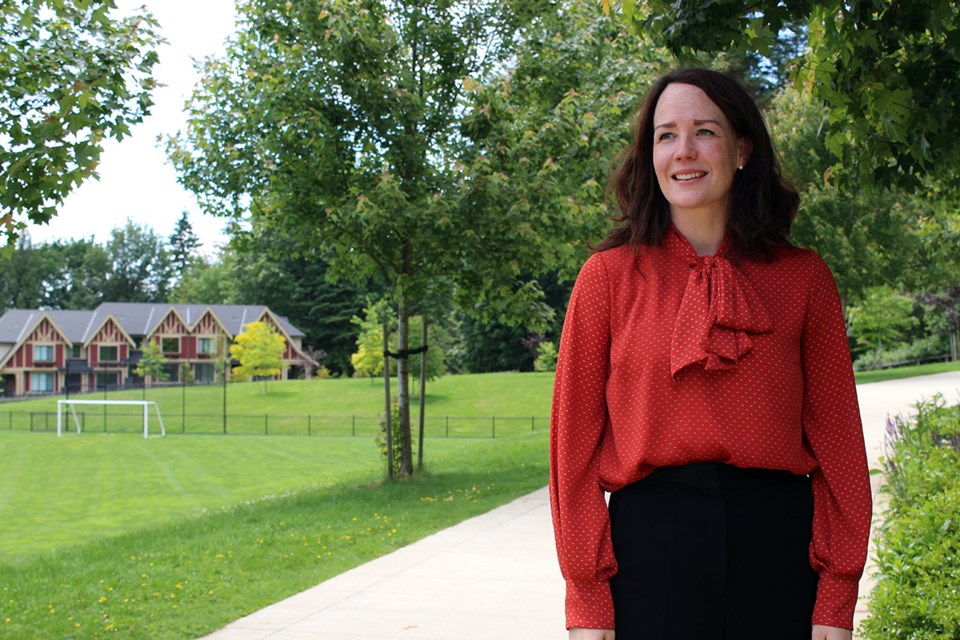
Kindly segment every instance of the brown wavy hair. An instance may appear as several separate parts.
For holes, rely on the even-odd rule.
[[[736,171],[732,188],[731,209],[728,225],[734,257],[761,257],[770,260],[776,246],[789,245],[788,235],[799,204],[799,196],[795,188],[782,174],[780,165],[758,106],[738,80],[727,74],[703,68],[683,68],[674,71],[656,81],[648,92],[635,117],[633,128],[633,143],[616,158],[607,193],[614,193],[621,215],[613,220],[618,223],[593,250],[597,252],[623,245],[659,245],[664,241],[670,226],[669,205],[660,189],[653,164],[654,112],[662,92],[671,83],[689,84],[699,88],[721,109],[738,137],[748,139],[753,146],[743,170]]]

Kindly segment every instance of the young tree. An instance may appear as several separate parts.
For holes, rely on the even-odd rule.
[[[844,0],[810,0],[801,2],[726,0],[647,0],[623,0],[619,5],[626,20],[641,33],[670,48],[677,55],[687,59],[697,52],[770,53],[782,40],[785,25],[808,23],[808,46],[802,58],[794,61],[792,74],[798,86],[810,86],[814,96],[829,108],[829,117],[823,121],[828,149],[847,167],[864,177],[884,183],[903,182],[913,185],[928,175],[953,176],[960,162],[960,120],[954,116],[960,104],[960,47],[956,46],[960,24],[960,4],[953,0],[916,0],[912,2],[848,2]],[[606,0],[601,1],[609,12],[616,3]]]
[[[167,361],[163,354],[161,344],[158,340],[145,340],[140,344],[141,357],[134,371],[136,375],[144,378],[144,388],[150,383],[160,382],[168,380],[169,376],[164,367]]]
[[[50,220],[67,194],[95,172],[105,138],[123,139],[129,132],[130,126],[143,120],[152,105],[150,94],[155,85],[151,70],[157,61],[156,47],[163,41],[156,33],[157,24],[147,13],[124,18],[114,17],[115,1],[5,0],[0,5],[0,107],[0,224],[9,243],[16,238],[29,221],[42,224]]]
[[[535,281],[523,276],[549,269],[570,252],[555,249],[558,229],[578,228],[584,222],[570,206],[531,213],[485,197],[484,189],[507,178],[501,173],[484,173],[477,163],[469,174],[455,160],[465,141],[459,127],[466,108],[465,92],[472,84],[509,64],[518,33],[552,5],[542,0],[520,3],[503,0],[423,2],[366,0],[294,3],[277,0],[244,0],[237,4],[240,26],[223,58],[204,61],[201,82],[193,94],[187,131],[170,142],[169,153],[184,183],[211,213],[242,216],[249,212],[261,224],[292,232],[299,245],[322,253],[337,276],[355,282],[377,281],[389,293],[397,311],[398,399],[403,437],[401,476],[413,474],[409,410],[409,316],[416,303],[435,291],[456,292],[460,301],[473,310],[479,300],[493,300],[486,312],[536,324],[548,313]]]
[[[232,370],[232,377],[237,380],[262,379],[264,393],[268,390],[268,380],[281,373],[282,356],[286,346],[286,341],[273,326],[264,322],[252,322],[244,325],[244,331],[237,335],[229,349],[230,355],[241,364]]]
[[[386,301],[381,300],[365,306],[363,319],[355,315],[350,321],[360,329],[356,338],[356,350],[351,356],[351,364],[354,370],[354,375],[361,377],[376,377],[383,373],[384,360],[383,355],[383,321],[389,311]]]

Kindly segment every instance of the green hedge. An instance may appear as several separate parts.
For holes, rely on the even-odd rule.
[[[870,617],[861,625],[860,634],[868,640],[955,640],[960,638],[960,407],[947,407],[940,397],[918,406],[917,420],[909,422],[899,419],[889,424],[887,455],[884,461],[889,505],[884,515],[877,542],[878,581],[870,600]]]

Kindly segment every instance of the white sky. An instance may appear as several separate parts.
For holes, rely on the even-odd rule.
[[[226,219],[203,215],[194,197],[177,183],[175,170],[167,161],[163,149],[157,145],[157,137],[169,135],[183,128],[185,124],[183,105],[198,78],[191,60],[222,53],[224,40],[232,32],[234,24],[234,0],[116,0],[117,12],[113,15],[127,15],[145,5],[159,22],[162,34],[169,42],[159,49],[159,61],[153,73],[162,86],[155,90],[151,115],[131,130],[131,135],[119,142],[107,140],[97,171],[101,179],[90,178],[66,198],[57,215],[46,225],[30,225],[28,231],[32,240],[37,243],[58,239],[67,240],[94,237],[97,242],[106,242],[112,229],[124,225],[128,219],[140,225],[147,225],[164,238],[170,235],[184,210],[188,212],[191,225],[203,244],[202,251],[210,255],[227,237],[222,234]]]

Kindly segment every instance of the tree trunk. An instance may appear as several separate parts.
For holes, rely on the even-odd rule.
[[[423,465],[424,421],[425,421],[425,395],[427,371],[428,322],[426,314],[422,315],[422,330],[421,347],[423,350],[420,357],[420,379],[419,402],[418,456],[417,463],[417,469],[422,471]]]
[[[392,412],[390,386],[389,351],[389,325],[385,317],[382,324],[383,340],[383,350],[384,354],[383,371],[385,394],[385,433],[387,453],[387,474],[388,480],[393,480],[394,476],[392,431]]]
[[[404,292],[400,297],[398,317],[398,343],[397,376],[398,405],[401,433],[401,462],[398,474],[400,478],[412,476],[414,471],[413,465],[410,414],[409,365],[409,300]]]

